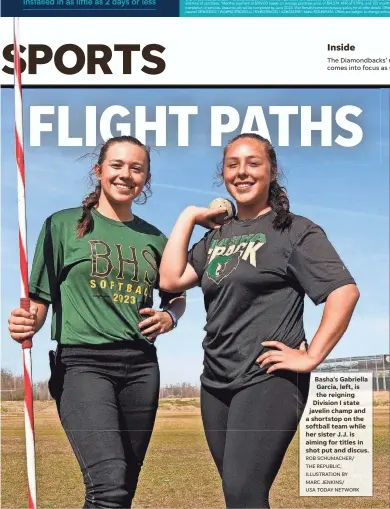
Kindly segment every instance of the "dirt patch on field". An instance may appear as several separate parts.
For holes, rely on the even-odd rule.
[[[374,405],[377,406],[389,406],[390,398],[389,400],[390,395],[390,391],[377,391],[375,392],[374,393]]]

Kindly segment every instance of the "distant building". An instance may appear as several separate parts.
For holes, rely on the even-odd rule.
[[[384,354],[385,355],[363,356],[336,358],[327,359],[316,368],[315,372],[346,372],[350,373],[355,372],[372,372],[373,376],[373,390],[377,390],[381,391],[390,389],[390,355]]]

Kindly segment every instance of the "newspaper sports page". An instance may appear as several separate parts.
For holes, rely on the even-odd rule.
[[[251,508],[389,508],[389,187],[390,61],[388,35],[389,0],[232,0],[1,0],[1,64],[1,337],[2,501],[5,508],[145,508],[184,509]]]

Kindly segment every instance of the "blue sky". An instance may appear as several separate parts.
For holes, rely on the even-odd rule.
[[[290,146],[277,148],[280,164],[283,170],[293,212],[306,216],[322,226],[358,283],[361,297],[348,331],[332,353],[331,357],[379,354],[388,353],[389,323],[388,314],[389,300],[389,90],[364,89],[256,89],[128,89],[44,89],[24,91],[25,148],[27,175],[28,253],[31,262],[38,233],[45,218],[57,210],[79,205],[88,190],[86,178],[90,165],[88,159],[76,160],[92,150],[84,147],[58,147],[56,133],[42,133],[42,147],[29,147],[29,105],[69,105],[71,110],[71,128],[74,136],[83,136],[85,105],[97,106],[98,114],[110,105],[119,104],[131,109],[138,104],[153,108],[158,105],[198,105],[199,113],[192,125],[189,147],[175,147],[176,132],[174,124],[168,123],[168,145],[152,151],[152,196],[145,206],[134,206],[134,212],[158,227],[168,236],[179,213],[190,204],[205,206],[216,196],[226,196],[224,189],[213,186],[213,176],[222,154],[221,147],[210,147],[210,107],[214,105],[230,105],[244,113],[248,105],[260,105],[267,111],[269,105],[283,105],[312,106],[314,115],[319,115],[321,105],[331,105],[335,110],[350,103],[364,110],[357,120],[364,130],[364,140],[354,148],[320,146],[318,134],[313,136],[313,147],[300,147],[300,122],[292,122]],[[1,92],[2,106],[1,161],[2,265],[2,366],[21,373],[21,349],[9,337],[7,319],[10,311],[18,305],[20,287],[18,265],[17,224],[17,200],[13,126],[13,91],[4,88]],[[157,343],[163,384],[186,382],[198,383],[202,367],[202,342],[205,316],[201,291],[196,289],[188,292],[187,311],[176,330],[159,338]],[[49,321],[34,338],[33,359],[34,380],[45,379],[49,374],[47,351],[54,346],[50,340]],[[307,299],[305,315],[305,327],[309,341],[318,327],[323,307],[316,307]],[[193,243],[203,235],[204,230],[198,226],[194,232]],[[269,122],[270,134],[277,142],[275,122]],[[224,136],[224,142],[240,131]],[[335,126],[333,140],[341,131]],[[146,141],[153,146],[154,135]]]

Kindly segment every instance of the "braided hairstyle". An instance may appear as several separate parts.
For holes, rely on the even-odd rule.
[[[223,160],[218,170],[217,175],[218,180],[222,183],[223,179],[223,170],[224,162],[227,151],[231,144],[240,139],[250,138],[258,141],[264,145],[271,167],[271,175],[274,177],[270,184],[267,204],[277,213],[273,221],[273,227],[277,230],[283,230],[290,227],[292,222],[292,219],[290,211],[290,205],[286,189],[277,181],[281,173],[279,169],[275,150],[269,140],[255,133],[243,133],[236,136],[225,146],[223,154]]]
[[[144,189],[139,197],[134,200],[136,204],[144,204],[152,193],[151,190],[151,177],[150,168],[151,164],[150,155],[150,148],[141,143],[137,138],[128,135],[109,138],[102,146],[100,150],[97,162],[97,165],[101,166],[105,159],[107,152],[111,145],[118,143],[130,143],[142,147],[145,151],[147,158],[148,170],[148,174]],[[94,230],[93,229],[93,217],[91,211],[99,202],[99,200],[101,193],[101,184],[99,180],[93,191],[85,197],[82,203],[83,212],[81,217],[77,222],[77,234],[76,238],[80,238]],[[91,179],[93,182],[94,169],[93,167],[90,172]]]

